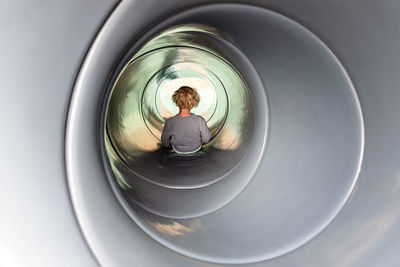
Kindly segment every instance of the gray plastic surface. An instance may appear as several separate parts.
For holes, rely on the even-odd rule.
[[[275,248],[294,244],[307,243],[293,252],[250,266],[397,266],[399,262],[399,194],[400,186],[398,162],[400,157],[398,136],[400,87],[399,26],[400,5],[394,1],[375,2],[371,1],[304,1],[266,1],[250,2],[276,11],[303,25],[317,35],[316,39],[306,30],[281,37],[300,41],[304,46],[315,45],[307,58],[288,42],[279,58],[269,66],[282,67],[294,66],[305,61],[317,67],[312,72],[320,72],[332,78],[334,82],[328,84],[331,95],[312,93],[317,99],[328,97],[321,105],[307,97],[302,98],[304,91],[313,87],[297,87],[305,90],[294,91],[292,86],[278,86],[299,79],[319,85],[306,74],[309,68],[295,68],[283,71],[255,63],[278,53],[260,54],[254,43],[247,43],[254,54],[245,53],[260,73],[271,73],[269,79],[263,79],[271,108],[271,132],[265,158],[279,152],[280,157],[273,156],[278,163],[257,171],[258,175],[282,166],[287,159],[288,144],[299,145],[293,138],[293,130],[304,129],[301,141],[327,143],[322,139],[335,131],[337,125],[345,125],[344,138],[332,139],[321,157],[314,156],[320,163],[321,187],[310,187],[304,179],[318,176],[292,176],[274,172],[276,179],[267,180],[267,187],[257,178],[229,205],[209,215],[209,225],[204,218],[174,228],[178,236],[160,234],[160,224],[171,224],[138,209],[126,213],[110,187],[99,155],[98,114],[102,90],[118,59],[132,42],[157,23],[192,5],[195,1],[163,1],[163,8],[155,9],[156,1],[125,1],[117,7],[103,29],[118,25],[116,18],[129,17],[129,26],[113,32],[117,39],[107,41],[109,53],[95,58],[95,52],[104,49],[105,42],[95,41],[88,56],[84,55],[113,3],[69,3],[22,7],[15,3],[9,3],[10,9],[1,8],[1,34],[7,36],[7,42],[2,43],[2,72],[4,76],[2,110],[2,145],[6,152],[2,154],[2,206],[0,264],[8,266],[93,266],[97,263],[103,266],[206,266],[210,264],[176,254],[155,242],[138,227],[136,223],[160,242],[181,253],[200,259],[224,262],[252,261],[261,255],[270,257],[286,252]],[[86,88],[97,87],[97,97],[81,108],[71,105],[69,126],[87,122],[85,127],[68,128],[68,140],[80,140],[78,149],[67,143],[68,180],[82,233],[75,222],[66,188],[63,161],[64,149],[62,142],[70,92],[83,57],[86,61],[79,72],[81,78],[93,71],[91,83],[77,83],[75,87]],[[273,242],[268,248],[265,241],[277,241],[283,233],[282,228],[263,239],[275,217],[280,222],[289,222],[281,217],[266,216],[265,211],[274,206],[279,216],[291,217],[290,226],[302,224],[302,218],[317,218],[314,224],[286,233],[289,240],[298,237],[305,242]],[[292,97],[298,93],[296,114],[307,119],[343,114],[339,119],[323,125],[326,120],[311,121],[329,128],[303,128],[304,124],[293,122],[293,105],[284,105],[285,93]],[[351,190],[357,175],[335,175],[335,170],[356,174],[362,147],[362,121],[365,126],[365,154],[355,190]],[[311,241],[307,242],[334,217],[351,192],[350,200],[333,222]],[[320,107],[320,112],[301,116],[310,103]],[[73,102],[95,93],[81,90],[74,92]],[[283,171],[287,174],[305,165],[289,164]],[[230,231],[238,230],[228,236],[217,225],[218,220]],[[354,84],[362,112],[361,118],[351,84]],[[304,205],[303,198],[326,200]],[[253,243],[235,250],[235,246],[244,240]],[[230,246],[216,246],[214,242],[230,240]],[[303,209],[294,209],[294,214],[286,208],[303,204]],[[96,259],[92,257],[81,234],[85,237]],[[222,234],[224,238],[210,239],[208,235]],[[239,24],[255,22],[254,15]],[[255,27],[263,37],[267,28]],[[94,70],[95,62],[109,62]],[[261,249],[275,250],[281,253],[267,254]],[[190,253],[195,241],[203,244]],[[298,127],[281,131],[284,124]],[[285,150],[280,149],[278,138],[287,146]],[[349,165],[345,168],[333,168],[338,163]],[[255,223],[265,227],[260,231],[253,227]],[[242,220],[232,217],[239,213],[243,215]],[[224,24],[220,17],[212,22]],[[107,32],[102,32],[97,40],[104,38]],[[280,195],[287,201],[277,201]],[[243,232],[255,237],[243,237]],[[145,217],[148,224],[139,222]],[[303,179],[290,181],[290,177]],[[203,245],[211,241],[214,246]],[[308,170],[315,170],[313,163]],[[292,55],[291,60],[282,60]],[[318,39],[328,45],[328,49]]]

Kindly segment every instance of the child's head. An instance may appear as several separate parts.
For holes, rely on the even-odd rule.
[[[196,90],[190,87],[186,86],[183,86],[176,90],[173,95],[172,98],[175,104],[181,109],[190,109],[197,106],[200,102],[200,98]]]

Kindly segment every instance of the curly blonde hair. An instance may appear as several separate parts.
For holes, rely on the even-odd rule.
[[[199,105],[200,99],[199,95],[196,90],[190,87],[186,86],[182,86],[177,90],[174,93],[172,97],[173,101],[179,108],[184,109],[190,109]]]

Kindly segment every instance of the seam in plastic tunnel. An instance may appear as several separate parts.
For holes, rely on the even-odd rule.
[[[288,18],[269,10],[248,5],[232,4],[217,4],[198,7],[181,12],[156,25],[142,35],[138,31],[132,36],[123,36],[134,24],[128,11],[120,9],[105,26],[95,43],[82,70],[75,88],[68,120],[66,148],[68,176],[72,195],[83,230],[88,241],[97,252],[108,245],[100,242],[105,234],[98,230],[96,210],[88,209],[85,192],[92,192],[93,186],[103,182],[96,179],[105,173],[118,202],[132,221],[157,242],[178,253],[198,260],[227,264],[251,263],[270,259],[282,255],[303,245],[320,233],[338,214],[349,198],[357,181],[363,153],[364,131],[361,111],[356,92],[344,68],[326,45],[307,29]],[[198,89],[204,102],[195,112],[205,117],[213,134],[213,140],[196,156],[178,157],[160,148],[159,136],[164,120],[176,112],[170,100],[172,90],[185,83]],[[132,248],[132,240],[125,237],[132,225],[121,219],[108,216],[105,220],[125,225],[106,237],[125,247]],[[79,116],[88,110],[88,106],[97,108],[101,97],[100,127],[94,129],[88,126],[97,115]],[[93,145],[93,138],[100,135],[101,163],[92,157],[98,147]],[[103,173],[87,167],[82,159],[104,166]],[[105,78],[98,79],[99,69]],[[102,91],[108,83],[105,96]],[[92,205],[96,196],[91,195]],[[115,60],[120,63],[115,69]],[[113,56],[105,57],[111,51]],[[109,208],[108,214],[115,212]]]

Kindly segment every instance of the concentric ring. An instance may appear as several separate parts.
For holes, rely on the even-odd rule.
[[[253,176],[252,182],[233,201],[215,212],[192,219],[172,219],[155,215],[137,207],[128,206],[115,183],[111,183],[113,191],[129,216],[148,234],[156,241],[181,254],[204,261],[228,264],[249,263],[266,260],[282,255],[299,247],[318,235],[337,215],[346,203],[355,187],[362,160],[364,141],[364,132],[362,114],[355,90],[343,66],[325,44],[306,29],[290,19],[269,10],[250,6],[233,4],[221,4],[199,7],[183,12],[159,24],[146,35],[144,40],[139,40],[135,49],[143,43],[145,39],[171,26],[191,23],[206,24],[217,29],[248,58],[255,69],[241,71],[244,78],[249,77],[251,71],[258,73],[263,81],[268,95],[270,112],[270,131],[268,148],[263,157],[254,156],[250,149],[246,159],[257,163],[260,168],[251,170],[242,169],[236,174]],[[107,191],[105,183],[98,181],[99,173],[81,163],[89,160],[92,166],[100,163],[94,157],[97,145],[90,142],[98,132],[98,128],[88,126],[96,117],[101,83],[91,75],[101,70],[106,75],[111,70],[100,66],[112,66],[116,57],[103,58],[116,41],[125,38],[112,29],[128,24],[130,13],[121,11],[107,24],[92,49],[77,81],[69,115],[67,133],[67,160],[68,178],[75,207],[84,232],[96,255],[107,250],[109,239],[125,248],[135,247],[135,238],[124,238],[129,232],[128,222],[121,217],[103,216],[108,225],[124,225],[124,231],[115,231],[113,237],[97,230],[99,214],[91,208],[98,193]],[[112,214],[116,206],[109,196],[101,213]],[[253,91],[253,101],[258,101],[265,92]],[[235,64],[235,56],[225,55]],[[248,80],[249,87],[254,88],[251,83],[259,81]],[[112,178],[112,172],[106,168],[107,175]],[[88,116],[88,106],[94,110]],[[229,185],[223,184],[225,190],[230,190]],[[93,197],[88,201],[89,191]],[[255,135],[266,134],[256,131]],[[266,123],[260,119],[256,123]]]

